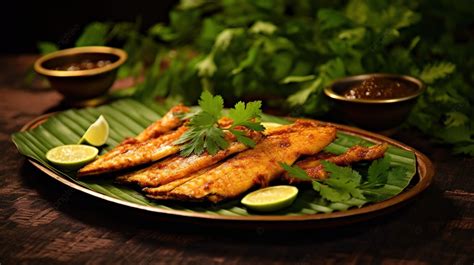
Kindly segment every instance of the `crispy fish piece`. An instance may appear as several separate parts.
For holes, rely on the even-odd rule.
[[[187,113],[191,110],[187,107],[182,105],[178,105],[173,107],[160,119],[155,122],[149,126],[142,132],[134,138],[136,141],[141,142],[154,138],[156,138],[172,130],[177,128],[183,124],[183,120],[180,117],[180,115]]]
[[[179,138],[184,131],[184,127],[173,133],[169,133],[183,124],[182,120],[179,116],[190,111],[190,109],[182,105],[177,105],[169,110],[163,117],[149,126],[137,136],[133,138],[127,138],[114,148],[100,157],[92,163],[79,170],[77,176],[96,175],[128,168],[157,160],[166,156],[177,152],[175,147],[170,146],[170,143]]]
[[[216,203],[225,199],[234,198],[256,185],[261,186],[266,186],[271,181],[284,172],[283,168],[278,164],[281,162],[289,164],[293,164],[301,155],[312,155],[320,151],[334,140],[336,136],[336,128],[320,126],[313,122],[300,120],[291,125],[279,127],[280,129],[273,132],[257,144],[255,148],[239,153],[234,157],[207,171],[188,180],[165,194],[158,192],[153,188],[145,190],[150,198],[190,201],[203,201],[207,200]]]
[[[119,183],[126,184],[137,184],[142,187],[154,187],[168,183],[185,177],[202,169],[210,166],[234,154],[244,151],[249,148],[244,144],[236,141],[235,137],[229,133],[227,136],[231,142],[227,149],[218,151],[215,155],[211,155],[206,152],[200,155],[191,155],[187,157],[184,157],[177,155],[158,162],[144,169],[119,177],[116,179]],[[247,136],[258,142],[261,137],[261,133],[248,131]]]
[[[383,157],[388,147],[387,142],[369,147],[365,147],[356,145],[348,149],[345,153],[338,155],[323,153],[318,154],[297,162],[295,164],[304,170],[312,179],[324,179],[328,177],[328,172],[326,171],[321,163],[322,160],[334,163],[339,166],[348,166],[358,162],[375,160]],[[282,180],[290,184],[306,182],[306,181],[292,177],[287,172],[282,176]]]
[[[93,162],[80,169],[77,175],[79,177],[90,175],[94,175],[112,172],[120,170],[126,169],[156,161],[163,158],[177,153],[181,148],[173,143],[187,130],[187,127],[183,126],[174,131],[160,137],[147,140],[142,142],[121,144],[107,153],[101,156]]]
[[[173,199],[172,197],[168,197],[167,194],[174,189],[179,186],[205,173],[225,162],[221,162],[216,164],[215,164],[208,167],[200,170],[186,177],[178,179],[169,183],[162,185],[158,187],[147,187],[142,190],[146,193],[152,194],[152,195],[148,196],[157,199]]]

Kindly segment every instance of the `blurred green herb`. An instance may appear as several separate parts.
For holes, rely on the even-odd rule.
[[[412,75],[421,78],[427,85],[427,91],[420,99],[406,124],[417,128],[440,142],[452,145],[456,153],[474,155],[474,108],[474,51],[473,18],[474,6],[469,0],[457,1],[455,6],[449,0],[421,1],[393,1],[351,0],[347,2],[338,1],[284,0],[246,0],[240,1],[214,0],[182,0],[170,14],[170,22],[153,25],[144,34],[140,30],[140,21],[133,23],[107,23],[95,22],[89,25],[78,40],[76,45],[117,45],[123,47],[130,55],[126,65],[120,69],[119,77],[144,75],[144,80],[137,87],[135,97],[144,101],[166,98],[194,105],[203,89],[222,96],[229,105],[241,100],[262,99],[265,105],[277,106],[294,115],[315,116],[323,115],[331,108],[321,91],[334,79],[342,76],[372,72],[387,72]],[[43,42],[40,46],[42,52],[48,52],[58,47]]]

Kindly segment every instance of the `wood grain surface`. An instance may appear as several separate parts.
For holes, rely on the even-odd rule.
[[[34,59],[33,56],[1,56],[0,61],[0,148],[2,156],[0,167],[0,264],[247,264],[470,264],[474,264],[474,158],[452,155],[447,147],[432,143],[424,136],[414,131],[400,131],[392,137],[425,153],[435,163],[436,173],[432,186],[415,200],[397,211],[366,222],[335,228],[298,231],[286,230],[274,230],[259,225],[243,230],[205,226],[115,205],[72,190],[49,177],[35,168],[18,153],[10,139],[10,135],[38,115],[66,108],[61,103],[61,97],[54,92],[43,88],[41,83],[37,83],[32,87],[23,83],[24,77]]]

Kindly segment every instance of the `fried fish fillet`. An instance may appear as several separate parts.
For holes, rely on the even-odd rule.
[[[292,164],[302,155],[313,155],[321,150],[336,138],[336,128],[320,126],[313,122],[300,120],[291,125],[280,127],[258,143],[255,148],[242,152],[213,168],[205,171],[201,174],[196,174],[181,183],[169,191],[164,192],[159,188],[149,188],[144,190],[150,198],[190,201],[210,201],[216,203],[225,199],[234,198],[256,185],[265,186],[284,171],[279,162]],[[172,181],[169,185],[173,185]]]
[[[187,113],[191,110],[187,107],[182,105],[178,105],[173,107],[160,119],[155,122],[149,126],[142,132],[134,138],[136,141],[141,142],[160,136],[172,130],[177,128],[183,124],[183,120],[180,117],[180,115]]]
[[[185,129],[178,130],[174,133],[169,133],[173,130],[179,127],[183,124],[183,120],[179,116],[190,111],[188,107],[182,105],[178,105],[173,107],[160,119],[149,126],[142,132],[134,138],[127,138],[118,145],[108,152],[100,157],[92,163],[79,170],[77,176],[96,175],[128,168],[157,160],[163,157],[177,152],[175,147],[171,147],[169,143],[175,140],[183,133]],[[163,139],[159,138],[163,135]]]
[[[304,170],[312,179],[323,179],[327,178],[328,174],[321,163],[322,160],[334,163],[339,166],[348,166],[355,163],[365,161],[370,161],[378,159],[384,156],[385,152],[388,148],[388,144],[384,143],[369,147],[365,147],[356,145],[348,149],[345,153],[338,155],[323,153],[318,154],[297,162],[295,164]],[[290,184],[306,182],[303,180],[291,177],[287,172],[282,176],[282,180]]]
[[[203,174],[218,166],[224,162],[220,162],[220,163],[215,164],[208,167],[200,170],[190,175],[185,177],[168,183],[157,187],[146,187],[142,190],[146,193],[147,193],[151,194],[146,196],[157,199],[174,199],[171,197],[167,198],[167,195],[170,191],[194,178]]]
[[[181,148],[173,143],[188,129],[184,126],[182,126],[175,131],[170,132],[157,138],[153,138],[142,142],[134,143],[127,143],[119,145],[107,153],[101,156],[97,159],[79,170],[77,176],[81,177],[89,175],[94,175],[112,172],[120,170],[126,169],[156,161],[163,158],[177,153]]]
[[[227,149],[218,151],[216,154],[212,155],[206,152],[199,155],[194,154],[187,157],[177,155],[158,162],[146,168],[117,178],[117,182],[124,184],[137,184],[142,187],[154,187],[165,184],[183,178],[204,168],[206,168],[234,154],[244,151],[249,148],[244,144],[236,141],[235,137],[229,133],[225,136],[230,143]],[[262,136],[259,132],[248,131],[246,135],[256,142],[259,141]]]

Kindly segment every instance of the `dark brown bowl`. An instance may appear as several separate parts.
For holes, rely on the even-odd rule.
[[[120,49],[110,47],[98,46],[90,46],[88,47],[81,47],[62,50],[48,54],[38,59],[35,63],[34,68],[37,73],[46,77],[50,83],[51,87],[63,95],[68,101],[79,101],[93,98],[104,95],[110,88],[115,80],[118,68],[127,60],[127,53]],[[84,60],[90,60],[94,61],[103,60],[110,60],[110,64],[98,68],[83,70],[68,71],[64,70],[55,70],[56,68],[72,63],[78,63]]]
[[[407,118],[416,102],[418,97],[425,89],[424,84],[419,80],[410,76],[392,74],[375,73],[345,77],[335,81],[323,91],[329,97],[333,104],[333,111],[335,115],[357,126],[367,129],[381,131],[395,128],[402,124]],[[371,77],[383,78],[406,82],[407,84],[416,88],[413,93],[408,96],[398,98],[382,99],[350,99],[342,96],[343,92],[353,86]]]

